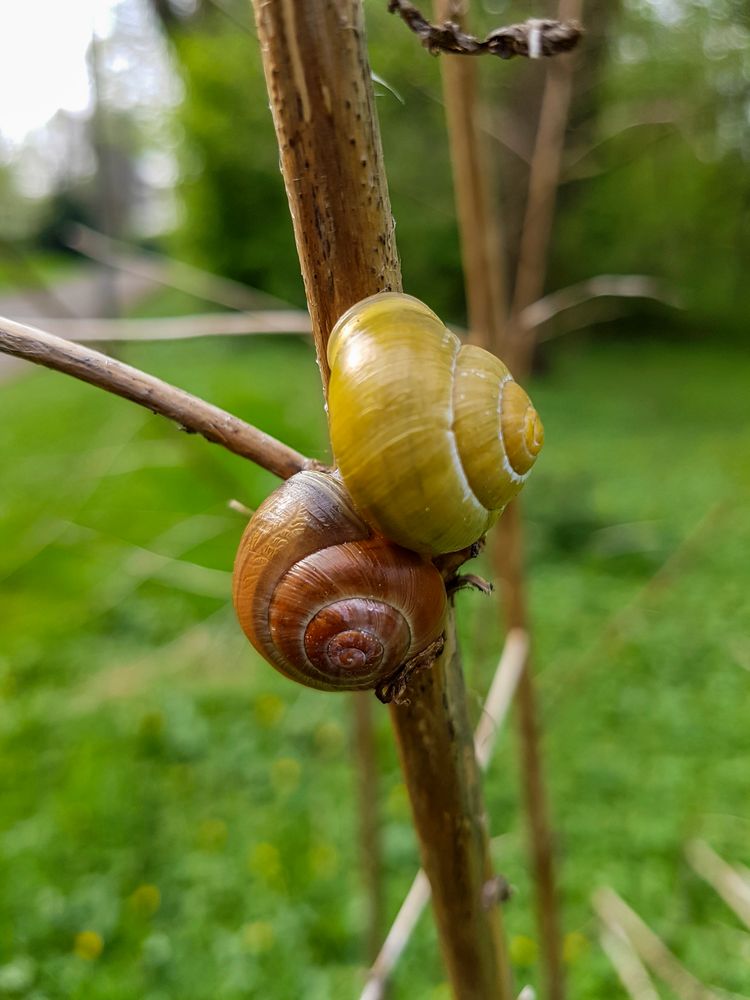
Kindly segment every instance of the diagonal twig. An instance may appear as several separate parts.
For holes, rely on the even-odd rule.
[[[708,844],[700,840],[693,840],[686,847],[687,858],[693,870],[710,885],[746,926],[750,927],[750,882],[735,868],[722,859]]]
[[[215,274],[187,263],[112,237],[80,224],[70,226],[65,235],[66,244],[72,249],[84,256],[113,268],[186,293],[198,298],[218,304],[230,309],[243,311],[257,308],[260,302],[271,308],[290,308],[289,304],[265,292],[229,278]]]
[[[647,298],[656,300],[674,308],[681,308],[681,303],[674,293],[659,280],[648,275],[630,274],[614,275],[602,274],[573,285],[562,288],[539,299],[522,309],[519,315],[519,324],[533,335],[537,328],[558,316],[561,312],[578,307],[594,299],[606,297],[627,298]],[[550,334],[539,338],[543,340],[550,339]]]
[[[397,14],[418,37],[431,54],[446,53],[464,55],[493,55],[506,60],[518,56],[533,58],[554,56],[571,50],[578,44],[583,32],[578,21],[563,21],[544,19],[531,19],[525,22],[494,29],[483,39],[463,32],[457,22],[448,20],[440,24],[433,24],[408,0],[389,0],[388,11]]]
[[[718,994],[711,988],[702,983],[688,971],[646,923],[611,888],[601,888],[593,896],[593,905],[603,923],[610,929],[625,935],[638,955],[669,988],[681,1000],[719,1000]]]
[[[256,463],[281,478],[286,479],[305,468],[316,467],[316,463],[268,434],[198,397],[99,352],[0,316],[0,351],[67,374],[145,407],[155,413],[171,419],[187,432],[200,434],[206,439]]]
[[[603,927],[600,936],[600,942],[603,950],[612,964],[623,986],[631,1000],[660,1000],[648,973],[625,935],[620,930]]]

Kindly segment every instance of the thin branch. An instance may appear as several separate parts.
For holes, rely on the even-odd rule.
[[[497,351],[506,336],[507,304],[503,277],[501,232],[498,212],[492,210],[490,160],[478,128],[476,73],[478,66],[470,60],[442,60],[441,67],[461,239],[461,249],[470,329],[479,344]],[[519,755],[524,804],[528,822],[530,851],[534,875],[537,919],[548,1000],[563,1000],[565,991],[553,840],[548,815],[532,669],[528,659],[517,686],[517,720],[521,750]],[[524,604],[518,509],[514,503],[499,524],[500,536],[510,544],[493,548],[494,568],[506,589],[505,616],[509,632],[516,628],[526,630],[528,619]],[[468,2],[463,2],[459,11],[455,0],[434,0],[434,16],[460,30],[461,26],[449,19],[468,16]],[[529,36],[529,47],[539,49],[539,22],[533,22],[536,34]],[[517,579],[508,580],[511,563]]]
[[[750,927],[750,882],[732,866],[726,862],[703,841],[696,840],[689,843],[686,847],[687,858],[694,871],[708,883],[746,926]]]
[[[719,995],[692,975],[679,961],[663,942],[623,900],[610,888],[602,888],[595,893],[592,901],[596,911],[606,926],[612,929],[620,928],[627,937],[640,958],[661,978],[680,1000],[719,1000]]]
[[[504,250],[499,211],[496,209],[487,148],[479,126],[480,111],[477,82],[478,66],[473,60],[441,60],[442,85],[450,150],[467,309],[472,342],[489,350],[504,324],[507,311],[507,297],[504,278]],[[454,0],[435,0],[433,11],[436,18],[446,19],[455,14]]]
[[[248,520],[253,516],[254,510],[248,507],[241,501],[235,498],[232,498],[227,501],[227,507],[242,516]]]
[[[514,693],[528,656],[529,638],[523,630],[515,629],[509,632],[486,699],[482,715],[475,731],[474,739],[476,759],[480,769],[485,770],[489,763],[494,746],[512,701]],[[387,982],[405,949],[423,911],[431,897],[430,883],[424,871],[420,868],[403,902],[369,973],[367,981],[359,1000],[382,1000]]]
[[[77,342],[176,340],[215,336],[234,336],[280,334],[311,334],[310,316],[303,310],[264,310],[249,312],[210,313],[159,318],[125,319],[90,318],[73,320],[42,317],[27,320],[30,326],[40,327],[55,335]]]
[[[289,304],[269,294],[237,281],[224,277],[153,251],[148,251],[121,240],[114,239],[88,227],[78,224],[69,228],[66,235],[66,245],[88,258],[105,264],[109,267],[135,275],[234,310],[252,310],[262,301],[270,307],[289,308]]]
[[[386,984],[408,943],[421,915],[429,902],[431,894],[430,884],[424,870],[420,868],[402,904],[379,953],[371,968],[368,980],[360,996],[360,1000],[382,1000]]]
[[[647,298],[662,302],[675,308],[682,308],[679,300],[657,279],[644,275],[611,275],[603,274],[554,292],[534,302],[522,310],[519,316],[519,322],[526,330],[533,331],[553,319],[560,313],[598,298],[608,297],[627,298]]]
[[[605,926],[601,931],[600,938],[602,949],[609,959],[615,970],[624,988],[631,1000],[660,1000],[659,995],[655,989],[648,973],[627,939],[618,927],[616,931]]]
[[[501,348],[501,354],[517,377],[522,377],[529,368],[535,340],[527,335],[518,318],[523,310],[542,297],[547,268],[551,237],[573,86],[574,59],[563,59],[547,72],[530,166],[527,197],[519,245],[510,321]],[[557,13],[575,17],[581,16],[584,0],[560,0]]]
[[[373,700],[369,691],[357,691],[351,693],[353,757],[356,763],[356,789],[359,801],[358,818],[358,839],[367,913],[366,920],[366,961],[371,962],[377,954],[385,925],[385,910],[383,864],[383,852],[379,804],[380,792],[380,779],[376,732],[373,714]]]
[[[502,653],[486,699],[482,715],[476,728],[474,737],[476,758],[481,769],[485,770],[488,766],[497,736],[511,704],[521,674],[528,659],[529,645],[529,635],[524,629],[514,628],[508,632]]]
[[[463,32],[458,23],[448,20],[439,25],[430,23],[418,9],[408,0],[389,0],[388,11],[397,14],[418,37],[431,54],[448,53],[462,55],[493,55],[506,60],[518,56],[533,58],[554,56],[572,50],[578,43],[582,35],[582,28],[577,21],[560,21],[545,19],[531,19],[525,22],[494,29],[483,40]]]
[[[316,464],[287,445],[223,410],[166,382],[96,351],[22,324],[0,317],[0,351],[67,374],[145,407],[155,413],[173,420],[186,432],[200,434],[206,439],[254,462],[283,479]]]

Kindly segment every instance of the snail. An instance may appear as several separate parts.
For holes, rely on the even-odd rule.
[[[344,487],[337,475],[316,471],[302,471],[289,479],[263,502],[246,527],[236,557],[233,580],[234,605],[242,628],[256,650],[283,674],[307,686],[327,690],[375,689],[382,701],[397,698],[410,671],[433,660],[441,648],[448,600],[443,580],[435,566],[415,552],[408,551],[373,533],[354,509]]]
[[[486,350],[462,343],[423,302],[404,293],[381,293],[360,301],[340,317],[332,331],[327,349],[330,368],[329,421],[332,447],[339,472],[359,514],[379,532],[400,545],[428,555],[453,552],[471,545],[483,535],[525,483],[543,443],[543,426],[529,399],[502,362]]]

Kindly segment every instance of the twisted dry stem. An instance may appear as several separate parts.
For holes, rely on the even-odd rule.
[[[493,55],[506,60],[518,56],[533,58],[541,56],[550,57],[572,50],[578,43],[583,30],[576,20],[567,21],[531,19],[525,22],[499,28],[492,31],[483,39],[465,33],[456,21],[446,20],[440,24],[433,24],[408,0],[389,0],[388,9],[391,13],[397,13],[407,25],[418,37],[431,54],[446,53],[464,55]]]
[[[305,468],[320,468],[319,464],[248,423],[192,394],[99,352],[29,326],[0,317],[0,351],[69,375],[136,403],[177,423],[180,428],[190,433],[198,433],[206,439],[252,461],[285,480]]]

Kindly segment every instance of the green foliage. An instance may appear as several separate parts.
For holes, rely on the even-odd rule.
[[[301,304],[303,296],[285,194],[280,180],[277,149],[268,107],[258,47],[244,34],[218,16],[213,30],[181,34],[175,39],[180,69],[185,81],[185,100],[178,113],[184,133],[182,193],[186,224],[177,246],[197,263]]]
[[[552,249],[548,287],[552,289],[602,273],[647,273],[662,278],[685,304],[687,325],[703,334],[741,336],[749,303],[743,264],[750,253],[747,205],[750,194],[746,118],[750,73],[747,19],[723,1],[664,6],[632,0],[614,7],[591,5],[590,39],[596,51],[581,52],[581,78]],[[302,291],[257,44],[215,8],[205,5],[198,16],[174,36],[179,68],[185,84],[185,99],[177,113],[184,133],[182,196],[185,218],[175,243],[180,254],[301,304]],[[376,0],[366,5],[370,56],[376,81],[377,102],[406,289],[424,298],[449,320],[463,320],[463,294],[438,60],[429,58],[413,35]],[[482,116],[507,226],[507,243],[512,256],[525,197],[526,172],[518,155],[529,153],[539,89],[539,67],[488,60],[480,68],[486,110]],[[500,18],[526,17],[528,5],[508,4]],[[476,30],[493,26],[499,16],[482,13]],[[237,6],[237,20],[247,20],[246,10]]]
[[[721,1],[660,5],[631,0],[614,25],[610,57],[598,91],[599,111],[596,122],[588,121],[585,136],[576,131],[570,136],[571,162],[562,191],[561,211],[556,224],[552,264],[555,283],[567,284],[600,272],[646,273],[663,277],[684,303],[690,325],[702,334],[744,337],[750,302],[745,274],[750,245],[747,205],[750,199],[750,184],[747,103],[750,96],[750,22],[737,5]]]
[[[274,484],[270,476],[134,407],[52,373],[39,373],[2,389],[0,430],[3,488],[0,498],[0,802],[0,997],[158,1000],[351,998],[362,978],[364,902],[360,883],[347,699],[300,689],[261,662],[243,640],[229,606],[229,570],[243,521],[225,506],[231,495],[254,507]],[[700,976],[734,991],[746,986],[746,963],[737,949],[738,925],[719,900],[689,873],[681,853],[686,838],[704,834],[726,857],[749,864],[746,801],[748,646],[745,554],[750,543],[748,469],[736,460],[749,449],[741,355],[708,346],[682,351],[640,342],[561,354],[532,391],[547,424],[548,446],[527,490],[528,539],[539,680],[563,880],[571,997],[588,1000],[617,995],[613,974],[599,948],[588,896],[601,883],[613,884]],[[126,358],[234,410],[304,451],[321,456],[325,429],[311,348],[298,339],[254,338],[127,347]],[[516,889],[505,914],[519,984],[537,979],[538,951],[511,732],[502,737],[485,783],[498,866]],[[418,863],[409,814],[384,710],[379,713],[388,911],[394,914]],[[459,617],[475,718],[500,646],[493,609],[476,594],[459,596]],[[445,995],[432,924],[426,917],[399,968],[395,997],[431,1000]]]
[[[194,30],[176,31],[173,41],[185,87],[185,99],[177,114],[184,132],[182,195],[185,216],[175,244],[178,254],[300,304],[304,301],[285,194],[279,172],[278,157],[258,48],[252,39],[215,11],[204,10]],[[372,15],[380,27],[371,55],[374,70],[388,85],[377,84],[377,104],[389,168],[391,192],[406,286],[449,315],[461,314],[462,280],[453,209],[448,153],[444,139],[441,104],[433,98],[439,71],[438,62],[422,57],[416,42],[393,18],[381,11]],[[381,26],[392,29],[386,36]]]

